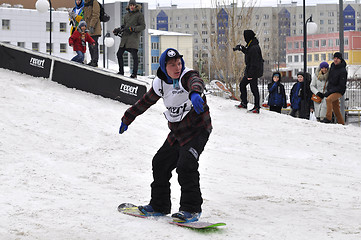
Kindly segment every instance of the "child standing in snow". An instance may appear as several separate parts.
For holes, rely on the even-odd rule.
[[[304,81],[305,74],[303,72],[299,72],[297,75],[297,81],[293,86],[290,93],[291,109],[292,109],[290,115],[293,117],[297,117],[307,119],[309,118],[310,110],[311,95],[311,91],[309,85],[305,86]],[[305,100],[305,95],[304,91],[306,91],[306,98]]]
[[[205,95],[203,93],[205,87],[203,81],[200,77],[198,72],[185,67],[183,57],[176,49],[168,48],[161,55],[159,62],[160,66],[157,71],[157,76],[153,81],[151,89],[136,103],[126,111],[123,117],[119,132],[121,134],[128,129],[128,126],[140,115],[161,98],[162,98],[167,109],[164,113],[167,120],[170,131],[166,141],[153,158],[152,164],[153,174],[153,181],[151,185],[151,199],[148,205],[138,207],[141,212],[147,216],[159,216],[169,214],[171,210],[170,187],[170,179],[175,168],[178,175],[178,181],[181,187],[180,211],[172,215],[174,221],[179,222],[192,222],[198,220],[202,211],[201,206],[203,202],[200,189],[198,163],[199,158],[207,142],[212,129],[210,114]]]
[[[76,56],[71,59],[71,61],[75,61],[81,63],[83,63],[84,59],[84,55],[86,51],[86,42],[91,43],[89,44],[95,45],[95,42],[86,31],[87,26],[85,21],[80,21],[80,22],[77,28],[74,32],[69,39],[69,45],[73,47],[73,49],[77,54]]]
[[[278,72],[274,72],[272,76],[272,82],[268,84],[269,95],[268,100],[268,104],[270,108],[270,111],[274,111],[280,113],[283,106],[285,108],[287,107],[285,90],[284,85],[280,83],[281,81],[281,74]]]

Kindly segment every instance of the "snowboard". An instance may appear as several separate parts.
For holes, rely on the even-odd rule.
[[[227,94],[231,99],[240,101],[239,98],[236,97],[222,82],[218,80],[212,80],[211,83],[211,85],[214,85],[221,90]]]
[[[226,224],[227,223],[219,222],[215,223],[199,221],[187,223],[178,222],[174,222],[170,216],[146,216],[140,211],[136,205],[129,203],[123,203],[118,206],[118,211],[124,214],[132,216],[141,218],[145,218],[157,220],[164,219],[169,223],[177,226],[189,228],[194,229],[207,229],[216,228],[220,226],[225,226]]]

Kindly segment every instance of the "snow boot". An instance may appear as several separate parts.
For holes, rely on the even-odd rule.
[[[201,212],[197,213],[192,213],[184,211],[179,211],[179,212],[172,214],[172,217],[174,222],[182,223],[186,223],[198,221],[201,215]]]
[[[144,206],[138,206],[139,211],[143,213],[144,215],[148,217],[153,216],[157,217],[161,216],[165,216],[166,214],[159,212],[154,211],[153,207],[150,205],[146,205]]]
[[[247,111],[247,104],[246,104],[242,102],[238,105],[236,105],[236,107],[242,109],[246,109]]]
[[[256,106],[250,110],[249,111],[249,112],[254,113],[255,113],[259,114],[260,112],[260,107],[258,106]]]

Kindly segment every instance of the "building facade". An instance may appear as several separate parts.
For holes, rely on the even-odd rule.
[[[149,38],[150,46],[148,55],[150,56],[149,62],[151,62],[149,71],[151,75],[156,75],[157,70],[159,66],[159,59],[161,54],[168,48],[174,48],[178,50],[183,56],[185,63],[188,68],[193,68],[193,36],[190,34],[186,34],[174,32],[164,31],[159,30],[149,29]]]
[[[338,33],[329,33],[325,34],[321,34],[309,35],[307,39],[307,72],[314,73],[321,62],[325,61],[331,64],[333,60],[333,54],[339,51],[340,42]],[[361,78],[361,31],[344,31],[344,58],[347,64],[348,78]],[[287,60],[287,67],[292,71],[292,75],[295,76],[299,71],[303,71],[304,58],[303,51],[303,36],[297,36],[293,37],[287,37],[287,52],[286,56]]]

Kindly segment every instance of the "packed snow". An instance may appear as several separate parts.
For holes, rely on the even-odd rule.
[[[204,239],[221,240],[258,239],[313,239],[317,240],[330,239],[354,240],[361,239],[361,127],[347,125],[323,124],[263,110],[258,115],[234,108],[236,102],[216,96],[207,95],[214,129],[200,160],[201,186],[204,201],[201,221],[226,222],[227,226],[211,231],[196,231],[171,225],[164,221],[137,218],[119,213],[116,207],[121,203],[147,204],[150,197],[150,184],[152,180],[151,161],[153,156],[164,141],[168,133],[167,123],[163,115],[164,107],[161,100],[134,121],[123,135],[118,134],[121,117],[129,105],[77,90],[68,88],[46,79],[32,77],[0,68],[0,130],[0,239]],[[172,179],[172,212],[178,211],[180,190],[175,172]]]

